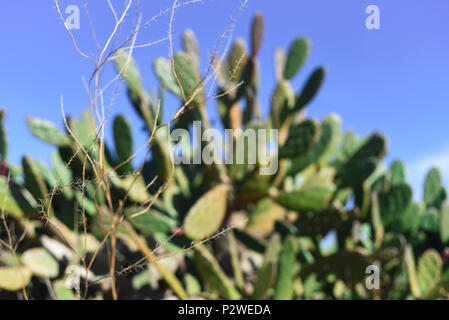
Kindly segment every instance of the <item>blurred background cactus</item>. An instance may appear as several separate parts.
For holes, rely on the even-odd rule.
[[[163,298],[200,299],[433,299],[449,297],[449,208],[438,168],[431,169],[425,181],[423,201],[415,203],[403,163],[397,159],[389,168],[382,161],[387,151],[387,139],[378,131],[362,138],[341,130],[341,120],[337,114],[330,114],[321,120],[306,118],[307,106],[318,93],[327,71],[319,65],[298,91],[290,83],[305,63],[310,51],[310,40],[299,36],[286,50],[279,48],[274,53],[276,83],[270,99],[271,109],[266,120],[261,117],[259,83],[260,65],[258,57],[263,42],[264,17],[257,13],[251,27],[249,46],[241,39],[234,41],[225,59],[214,58],[210,66],[218,88],[213,96],[221,120],[220,129],[279,129],[279,169],[275,175],[260,175],[261,163],[248,164],[250,149],[246,144],[244,164],[173,164],[169,130],[180,128],[191,130],[193,121],[200,119],[203,131],[212,128],[205,102],[210,99],[205,86],[210,74],[202,74],[199,43],[192,30],[184,31],[182,38],[183,50],[168,58],[157,58],[152,65],[159,80],[158,93],[147,93],[142,84],[142,76],[129,50],[118,50],[113,54],[116,71],[126,83],[131,106],[140,117],[148,136],[147,153],[141,166],[134,166],[135,147],[132,129],[141,124],[131,124],[123,114],[113,118],[113,143],[100,138],[103,125],[96,123],[92,110],[84,112],[80,118],[65,117],[66,132],[46,120],[31,117],[27,119],[28,127],[36,138],[56,147],[50,166],[24,155],[21,167],[7,162],[8,139],[3,120],[6,111],[0,112],[0,149],[1,165],[0,188],[1,221],[0,228],[0,298],[61,299],[159,299]],[[164,98],[167,91],[179,98],[180,109],[173,120],[164,112]],[[367,286],[370,279],[369,266],[377,266],[379,288]],[[246,136],[237,134],[234,144]]]

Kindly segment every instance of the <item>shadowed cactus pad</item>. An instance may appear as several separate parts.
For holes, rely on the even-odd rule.
[[[300,215],[300,217],[296,223],[298,227],[298,234],[302,236],[315,236],[320,235],[324,236],[331,230],[339,227],[342,222],[343,218],[341,212],[334,208],[329,208],[319,212],[307,212]]]
[[[196,247],[195,252],[194,258],[196,265],[200,272],[210,285],[212,287],[218,291],[225,299],[234,300],[239,299],[241,296],[234,286],[230,280],[223,271],[217,261],[207,248],[200,244]]]
[[[279,158],[292,158],[298,156],[302,154],[308,150],[318,141],[320,134],[320,128],[318,124],[313,120],[306,120],[298,124],[292,126],[289,131],[288,137],[286,141],[283,146],[279,148]]]
[[[310,102],[311,102],[318,92],[323,82],[325,77],[326,71],[324,67],[318,67],[309,78],[306,83],[300,94],[297,96],[294,110],[299,111]]]
[[[335,274],[349,284],[353,285],[365,278],[366,274],[365,273],[366,268],[370,263],[370,258],[357,252],[345,251],[341,251],[326,257],[322,258],[313,264],[305,267],[301,272],[304,276],[315,274],[320,278],[323,278],[330,274]]]

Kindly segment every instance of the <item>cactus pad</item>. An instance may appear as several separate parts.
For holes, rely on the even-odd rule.
[[[46,277],[53,278],[57,276],[59,272],[59,267],[58,263],[53,256],[48,253],[45,249],[41,248],[34,248],[28,250],[23,253],[22,258],[23,263],[25,264],[32,273],[40,277]]]
[[[30,270],[22,265],[18,267],[0,267],[0,289],[11,291],[15,291],[19,290],[27,285],[31,279],[32,274]]]
[[[304,38],[297,38],[292,44],[289,50],[285,67],[284,75],[285,79],[291,79],[298,71],[303,65],[307,58],[309,54],[310,48],[310,44],[308,39]]]
[[[202,196],[192,207],[189,211],[184,221],[184,228],[186,236],[193,240],[199,240],[211,235],[219,229],[225,216],[227,205],[227,195],[230,188],[226,185],[222,184],[217,186]]]
[[[430,249],[425,251],[421,257],[419,258],[417,272],[417,277],[422,296],[424,297],[436,286],[440,279],[442,268],[442,261],[440,255],[434,249]]]
[[[34,136],[41,140],[50,144],[55,145],[60,147],[69,145],[70,141],[69,137],[63,132],[56,127],[55,125],[48,121],[35,118],[31,117],[27,117],[27,123],[29,128]]]
[[[306,120],[290,127],[289,134],[287,139],[283,146],[279,148],[279,158],[291,158],[296,157],[304,153],[308,150],[318,141],[320,134],[320,128],[318,124],[313,120]]]

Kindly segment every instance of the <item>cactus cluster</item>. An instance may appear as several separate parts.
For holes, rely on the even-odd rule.
[[[277,48],[274,57],[276,83],[270,99],[271,108],[267,119],[261,119],[259,96],[260,53],[264,31],[264,17],[257,13],[252,24],[249,50],[242,39],[235,40],[224,60],[215,59],[211,68],[216,71],[217,89],[215,100],[222,126],[227,129],[279,129],[279,171],[269,177],[258,172],[262,164],[172,164],[169,130],[177,128],[190,129],[194,120],[201,120],[203,131],[211,127],[206,107],[207,96],[204,84],[207,74],[202,74],[198,42],[192,30],[184,31],[182,38],[183,50],[174,54],[173,59],[157,58],[152,66],[159,81],[159,94],[151,95],[146,92],[137,64],[127,51],[117,51],[114,58],[117,71],[126,84],[131,105],[140,117],[151,142],[143,166],[136,166],[132,126],[122,114],[113,119],[113,145],[100,141],[101,130],[90,111],[78,118],[66,117],[66,131],[45,120],[29,117],[26,123],[35,137],[56,147],[49,165],[24,155],[21,167],[7,163],[7,134],[3,122],[4,112],[0,113],[0,154],[2,165],[0,180],[0,203],[2,210],[0,230],[0,296],[65,299],[86,298],[167,298],[174,295],[181,299],[432,299],[449,297],[449,206],[438,168],[430,170],[425,181],[423,202],[414,202],[402,161],[395,161],[388,169],[382,161],[387,149],[386,137],[377,132],[365,137],[358,137],[350,131],[342,133],[340,116],[331,114],[321,120],[306,118],[306,108],[319,91],[326,74],[325,67],[318,66],[298,92],[290,82],[305,64],[310,51],[310,41],[302,37],[295,39],[287,51]],[[164,112],[164,96],[167,91],[179,99],[180,108],[176,118],[166,126],[167,116]],[[366,270],[369,265],[379,266],[380,288],[370,289],[365,286]],[[83,271],[77,287],[68,285],[73,278],[73,265]],[[336,242],[327,246],[322,240],[332,232]]]

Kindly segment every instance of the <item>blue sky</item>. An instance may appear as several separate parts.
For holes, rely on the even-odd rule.
[[[328,71],[327,79],[319,95],[308,108],[308,115],[320,119],[330,112],[337,112],[342,116],[344,129],[352,129],[360,135],[379,130],[385,133],[389,140],[388,164],[392,159],[401,158],[407,163],[409,179],[415,188],[421,189],[425,170],[435,164],[442,169],[448,183],[449,175],[449,41],[447,41],[449,5],[447,0],[420,1],[398,0],[341,0],[249,0],[248,5],[238,18],[232,38],[248,38],[250,20],[256,11],[261,10],[266,18],[266,33],[260,57],[262,67],[261,106],[266,112],[274,83],[272,56],[276,46],[287,48],[296,36],[307,36],[312,41],[312,54],[300,74],[294,78],[293,85],[297,91],[310,72],[318,65],[325,65]],[[32,137],[25,125],[25,116],[29,115],[49,119],[62,127],[60,101],[63,94],[65,112],[76,117],[89,106],[82,78],[91,75],[92,65],[75,51],[68,35],[58,17],[52,0],[0,0],[0,105],[7,108],[7,124],[10,142],[9,161],[18,163],[24,153],[47,161],[53,148],[38,141]],[[186,28],[192,28],[200,40],[204,63],[213,49],[241,0],[206,0],[180,9],[176,12],[174,24],[174,41],[176,49],[180,49],[180,34]],[[139,49],[134,53],[148,89],[157,85],[152,69],[152,61],[159,56],[168,56],[168,41],[152,47]],[[113,25],[113,17],[105,0],[87,0],[100,43],[104,42]],[[82,0],[64,0],[59,2],[63,11],[69,5],[79,5],[81,10],[80,30],[73,30],[81,49],[93,55],[96,50]],[[139,36],[137,43],[145,43],[166,37],[169,23],[169,15],[164,15],[145,29]],[[139,121],[132,111],[122,88],[113,105],[112,114],[125,113],[135,124],[136,146],[144,142]],[[171,6],[171,0],[141,1],[143,21]],[[372,3],[380,8],[381,30],[368,30],[365,26],[365,8]],[[128,32],[135,17],[131,12],[122,34]],[[105,79],[112,78],[115,73],[110,65],[105,74]],[[113,4],[119,12],[124,1],[112,0]],[[169,111],[173,112],[178,106],[171,98]],[[211,115],[217,114],[211,105]]]

